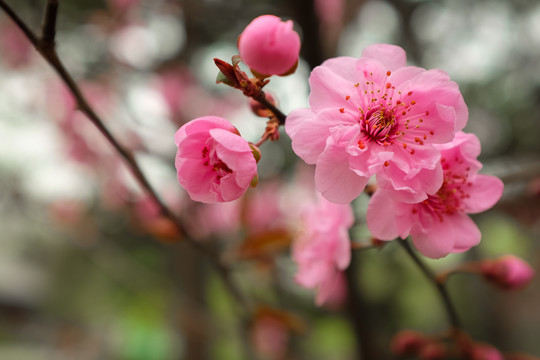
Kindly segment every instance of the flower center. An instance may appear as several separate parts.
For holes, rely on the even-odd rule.
[[[468,180],[468,172],[469,168],[462,174],[455,173],[449,169],[450,167],[442,157],[441,161],[443,164],[444,174],[444,178],[442,186],[435,195],[428,195],[428,199],[424,200],[422,204],[427,208],[437,215],[440,221],[443,222],[443,215],[451,215],[456,213],[463,212],[462,200],[470,197],[466,188],[471,184]]]
[[[219,185],[221,178],[233,172],[222,160],[217,157],[215,150],[211,149],[210,151],[208,147],[204,147],[202,151],[203,165],[211,167],[216,176],[216,181]]]
[[[392,111],[387,110],[383,107],[377,107],[365,113],[361,122],[361,129],[367,140],[374,141],[381,145],[388,145],[396,135],[396,118]]]

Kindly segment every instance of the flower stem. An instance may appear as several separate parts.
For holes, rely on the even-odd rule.
[[[260,91],[257,95],[252,97],[255,100],[264,106],[272,112],[279,121],[279,125],[284,125],[286,120],[286,115],[274,105],[270,102],[267,99],[264,92],[261,89]]]
[[[404,248],[407,253],[428,279],[435,287],[441,298],[449,319],[449,321],[452,326],[456,331],[462,328],[458,315],[448,293],[447,289],[444,284],[438,281],[436,276],[418,256],[414,251],[406,239],[398,239],[397,242]]]

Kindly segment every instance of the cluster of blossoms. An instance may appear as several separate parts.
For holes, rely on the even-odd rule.
[[[286,118],[285,129],[291,139],[294,152],[307,163],[315,165],[315,186],[323,199],[305,211],[302,218],[303,228],[293,246],[293,257],[299,265],[296,281],[305,288],[318,288],[317,304],[324,304],[342,278],[342,272],[348,265],[350,258],[349,230],[353,222],[352,210],[349,204],[363,192],[370,178],[376,176],[377,190],[370,200],[367,212],[367,226],[374,237],[384,241],[411,236],[416,248],[427,257],[437,258],[467,250],[480,242],[480,231],[467,214],[485,211],[494,205],[502,195],[503,183],[496,177],[478,174],[482,166],[477,158],[480,153],[480,143],[476,136],[461,132],[468,120],[468,110],[457,84],[442,70],[429,70],[407,65],[405,51],[396,45],[376,44],[365,49],[360,58],[344,57],[329,59],[312,71],[309,80],[311,91],[309,98],[310,108],[293,110]],[[256,185],[259,149],[239,136],[238,130],[223,118],[207,116],[192,121],[181,127],[174,137],[178,148],[176,160],[179,181],[193,200],[209,203],[233,201],[241,197],[250,185]],[[275,113],[258,103],[263,97],[274,106],[274,99],[265,95],[261,90],[271,75],[289,75],[297,66],[301,41],[291,21],[283,22],[275,16],[265,15],[253,20],[239,37],[238,44],[240,56],[231,64],[215,59],[221,73],[217,80],[241,90],[250,98],[252,108],[257,115],[270,118],[265,139],[278,139]],[[237,67],[240,60],[250,68],[255,77],[251,79]]]
[[[371,200],[367,215],[368,228],[374,236],[382,240],[390,240],[411,235],[416,246],[424,255],[435,258],[442,257],[452,252],[463,252],[481,241],[479,230],[466,214],[484,211],[494,205],[502,195],[503,183],[495,177],[476,174],[482,166],[476,159],[480,152],[479,141],[475,136],[461,132],[468,119],[468,111],[457,85],[442,70],[428,70],[406,65],[405,52],[400,47],[384,44],[376,44],[365,49],[360,59],[345,57],[331,59],[314,69],[310,77],[311,93],[309,99],[311,108],[294,110],[288,117],[285,128],[291,138],[294,152],[308,163],[316,165],[315,180],[317,188],[328,200],[338,203],[349,203],[363,191],[369,179],[375,174],[379,188]]]

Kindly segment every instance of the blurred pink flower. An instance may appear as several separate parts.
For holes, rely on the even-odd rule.
[[[108,0],[108,3],[111,8],[120,13],[126,12],[135,7],[139,5],[140,0]]]
[[[283,322],[269,316],[260,319],[256,322],[252,334],[254,343],[257,350],[273,359],[282,359],[286,354],[289,337],[289,330]]]
[[[261,74],[268,75],[282,75],[287,73],[294,68],[298,60],[300,49],[300,40],[299,36],[293,29],[293,23],[291,20],[283,22],[278,17],[271,15],[264,15],[256,18],[246,27],[240,36],[238,42],[238,47],[240,56],[243,62],[253,70]]]
[[[243,195],[252,181],[257,175],[257,165],[250,146],[239,134],[236,128],[225,119],[214,116],[207,116],[195,119],[182,126],[175,134],[175,142],[178,147],[175,163],[179,182],[188,193],[192,200],[208,203],[223,202],[235,200]]]
[[[472,360],[504,360],[504,358],[500,351],[493,346],[489,344],[483,343],[475,343],[472,348],[468,357]]]
[[[410,234],[417,249],[428,257],[439,258],[451,253],[463,252],[479,243],[481,235],[477,227],[467,214],[485,211],[494,205],[502,195],[503,187],[502,181],[496,177],[476,174],[482,165],[476,159],[480,152],[480,144],[476,135],[459,132],[451,143],[439,146],[444,177],[442,186],[425,200],[414,204],[399,202],[390,192],[383,189],[376,191],[369,204],[367,212],[367,225],[373,235],[382,240],[391,240],[398,237],[406,238]]]
[[[314,4],[316,13],[320,21],[324,24],[328,25],[337,24],[342,21],[345,9],[345,0],[315,0]]]
[[[279,182],[275,181],[258,185],[256,191],[251,192],[247,197],[243,216],[247,227],[250,233],[255,233],[272,229],[286,227],[287,221],[287,215],[280,204],[280,196],[283,185]]]
[[[5,61],[8,66],[13,67],[17,67],[25,65],[28,63],[32,56],[34,51],[33,46],[21,30],[10,20],[5,20],[0,23],[0,52],[2,55],[2,60]]]
[[[353,212],[351,206],[331,203],[321,197],[318,203],[306,208],[302,215],[302,222],[303,230],[298,238],[293,242],[292,255],[294,260],[298,265],[298,271],[295,277],[296,282],[300,285],[307,288],[316,288],[318,292],[315,303],[320,306],[336,295],[336,291],[345,291],[343,284],[342,271],[346,269],[350,263],[351,247],[348,232],[354,221]]]
[[[242,200],[235,200],[235,201],[211,204],[201,204],[190,213],[194,216],[189,223],[190,227],[190,232],[198,237],[203,238],[212,235],[218,235],[221,237],[226,237],[231,234],[235,234],[240,229],[241,223]]]
[[[535,273],[532,267],[525,261],[513,255],[505,255],[505,256],[492,260],[483,260],[481,267],[481,272],[488,281],[506,289],[516,289],[524,287],[533,279]]]
[[[405,201],[414,202],[424,200],[428,193],[435,193],[442,183],[442,172],[439,162],[440,154],[432,144],[451,141],[455,133],[466,125],[468,111],[457,85],[442,70],[427,70],[406,65],[406,56],[404,50],[396,46],[385,44],[376,44],[365,49],[360,59],[341,57],[328,60],[313,70],[310,77],[311,91],[309,101],[311,108],[294,110],[287,118],[285,128],[292,141],[293,151],[309,164],[316,164],[315,178],[317,189],[330,201],[338,203],[350,202],[361,193],[370,177],[375,174],[381,187],[395,190],[396,196]]]

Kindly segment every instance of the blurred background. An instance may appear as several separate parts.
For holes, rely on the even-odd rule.
[[[349,317],[338,300],[333,308],[316,308],[312,293],[294,284],[295,267],[288,253],[298,211],[293,204],[311,193],[310,170],[294,157],[284,131],[279,142],[263,144],[259,167],[260,185],[238,202],[209,206],[192,203],[176,181],[174,133],[185,122],[203,115],[219,115],[231,120],[247,140],[256,142],[264,130],[266,122],[251,113],[244,96],[223,85],[215,85],[214,56],[228,61],[236,52],[236,37],[254,17],[267,13],[293,20],[302,40],[302,57],[296,74],[272,80],[268,88],[277,98],[284,113],[307,105],[309,71],[327,58],[342,55],[359,57],[364,47],[383,41],[404,47],[410,64],[446,70],[459,85],[471,113],[466,131],[475,133],[482,142],[483,173],[497,175],[505,181],[504,198],[490,211],[475,217],[483,235],[482,244],[468,252],[428,263],[439,271],[460,262],[512,253],[522,257],[538,270],[540,239],[540,5],[536,0],[391,0],[387,1],[329,0],[260,1],[248,0],[60,0],[56,48],[71,74],[117,138],[134,151],[143,169],[164,200],[189,224],[193,237],[218,249],[231,267],[233,276],[258,310],[246,333],[237,332],[236,305],[206,260],[183,242],[176,242],[177,234],[142,192],[118,156],[77,109],[74,100],[50,68],[3,12],[0,16],[0,359],[122,359],[131,360],[174,359],[241,359],[247,342],[255,348],[254,359],[356,359],[359,343]],[[434,334],[447,329],[447,317],[434,290],[397,244],[390,244],[381,250],[356,252],[360,315],[369,334],[364,337],[379,359],[391,359],[389,344],[394,334],[404,327]],[[449,280],[449,290],[466,328],[475,340],[489,342],[505,351],[520,351],[540,356],[540,280],[517,292],[503,292],[471,275],[457,275]],[[46,0],[6,1],[35,31],[39,31]],[[358,242],[370,239],[362,219],[368,199],[364,194],[354,203],[359,219],[352,233]]]

